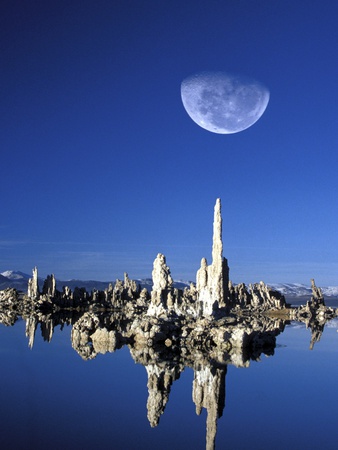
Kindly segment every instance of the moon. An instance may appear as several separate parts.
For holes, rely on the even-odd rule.
[[[181,85],[181,96],[184,107],[191,119],[201,127],[211,132],[221,134],[230,134],[239,132],[248,128],[258,121],[263,114],[268,104],[270,95],[268,89],[262,84],[254,80],[238,75],[234,75],[224,72],[203,72],[184,79]]]

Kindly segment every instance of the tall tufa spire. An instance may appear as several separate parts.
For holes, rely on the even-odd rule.
[[[223,256],[222,229],[221,202],[221,198],[217,198],[214,210],[213,236],[212,257],[212,263],[209,270],[210,270],[209,284],[211,292],[212,302],[218,302],[218,306],[222,307],[226,305],[226,300],[228,288],[228,281],[229,271],[227,261]]]
[[[202,315],[208,316],[213,315],[216,313],[219,307],[223,307],[227,305],[228,292],[229,272],[227,261],[223,256],[222,229],[221,202],[220,198],[217,198],[214,210],[213,235],[212,254],[212,262],[210,266],[207,266],[206,260],[203,258],[201,263],[201,267],[197,274],[197,286],[198,294],[202,307]]]
[[[212,263],[215,264],[222,260],[223,255],[222,232],[222,227],[221,204],[221,200],[222,199],[218,198],[215,205],[214,210],[213,234],[212,259]]]

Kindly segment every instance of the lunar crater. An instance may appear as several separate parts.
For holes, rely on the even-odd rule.
[[[186,78],[181,85],[181,96],[184,107],[193,121],[203,128],[209,131],[220,134],[230,134],[242,131],[253,125],[263,114],[268,104],[270,95],[268,89],[262,84],[256,81],[236,75],[232,75],[225,72],[206,72]]]

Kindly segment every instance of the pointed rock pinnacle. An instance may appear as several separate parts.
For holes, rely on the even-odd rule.
[[[223,254],[222,233],[222,227],[221,206],[221,202],[220,198],[218,198],[215,205],[214,210],[213,234],[212,259],[212,263],[213,265],[217,264],[222,261]]]

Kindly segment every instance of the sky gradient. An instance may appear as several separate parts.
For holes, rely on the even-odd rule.
[[[232,282],[297,282],[309,284],[313,276],[319,286],[338,285],[338,181],[337,177],[338,105],[338,4],[334,1],[227,1],[107,1],[24,1],[2,1],[0,18],[1,84],[1,165],[0,272],[10,269],[28,272],[37,264],[41,277],[53,272],[58,279],[72,278],[114,280],[127,271],[132,278],[150,277],[154,260],[158,252],[164,253],[174,279],[194,279],[202,257],[211,262],[213,207],[218,196],[222,201],[224,256],[228,258]],[[228,71],[253,78],[267,86],[270,92],[270,102],[261,119],[247,130],[231,135],[209,133],[194,123],[183,108],[179,87],[185,78],[199,71]]]

